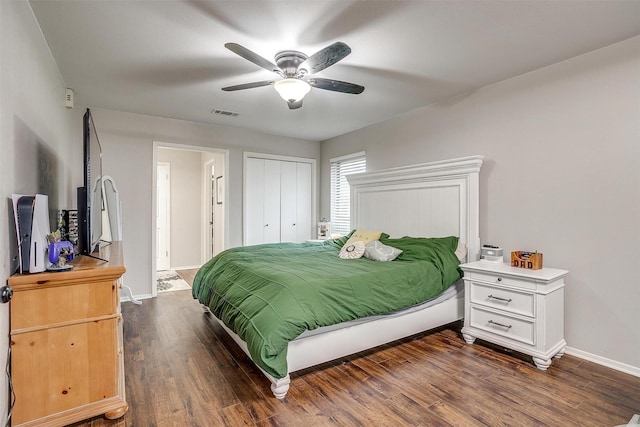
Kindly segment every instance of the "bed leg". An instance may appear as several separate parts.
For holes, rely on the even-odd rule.
[[[287,393],[290,386],[290,376],[288,375],[281,379],[276,379],[272,381],[271,389],[275,397],[279,400],[283,400]]]
[[[211,311],[209,307],[203,304],[202,306],[204,313],[211,313]]]

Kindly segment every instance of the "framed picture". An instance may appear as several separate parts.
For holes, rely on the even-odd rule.
[[[216,178],[216,203],[219,204],[223,204],[224,200],[224,187],[223,176],[220,176]]]
[[[330,238],[331,232],[331,223],[324,219],[319,222],[318,221],[317,234],[317,239],[320,240],[325,240]]]

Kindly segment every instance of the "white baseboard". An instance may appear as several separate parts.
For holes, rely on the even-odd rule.
[[[137,300],[140,300],[153,298],[153,295],[149,294],[145,294],[141,295],[136,295],[133,297]],[[120,300],[121,304],[123,302],[128,302],[132,301],[130,297],[128,296],[121,296]]]
[[[185,266],[171,267],[170,270],[181,270],[194,269],[198,269],[202,266],[200,265],[194,265],[192,266]]]
[[[609,359],[599,356],[574,348],[570,347],[566,347],[566,353],[595,363],[604,366],[629,374],[640,378],[640,367],[633,366]]]

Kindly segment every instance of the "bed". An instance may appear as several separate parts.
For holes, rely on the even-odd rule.
[[[450,274],[453,250],[462,246],[466,249],[466,261],[479,259],[479,226],[478,179],[483,157],[469,157],[352,175],[348,177],[351,188],[351,228],[383,231],[378,240],[404,250],[398,260],[391,262],[372,262],[368,260],[338,260],[337,253],[348,238],[318,243],[268,245],[229,249],[203,266],[196,277],[193,292],[206,309],[216,313],[215,318],[271,382],[271,390],[276,398],[283,399],[289,389],[291,373],[459,320],[464,314],[464,298],[459,279]],[[320,276],[323,266],[330,271],[341,295],[353,294],[344,314],[333,308],[319,310],[316,301],[332,299],[318,290],[329,285],[329,279]],[[244,312],[230,311],[222,307],[241,308],[250,299],[238,290],[249,293],[260,307],[254,318],[248,319]],[[306,287],[304,293],[291,295],[292,288],[284,278],[299,277],[296,287]],[[383,306],[389,300],[388,289],[392,289],[402,309]],[[281,290],[276,293],[257,284],[267,277]],[[273,311],[286,327],[270,325],[271,319],[262,314]],[[312,312],[312,320],[300,321],[297,316],[301,311]],[[223,284],[214,290],[208,287],[208,280],[214,277]],[[269,266],[278,265],[277,257],[286,262],[273,273]],[[421,247],[419,256],[411,258],[415,247]],[[368,294],[383,295],[376,303]],[[293,307],[289,313],[273,306]],[[278,330],[274,335],[266,335],[266,329]],[[382,282],[380,287],[374,288],[378,276]],[[304,252],[310,252],[310,259],[302,259]],[[414,261],[410,269],[400,266]],[[432,282],[424,277],[440,277]],[[254,265],[257,258],[265,262]],[[361,281],[371,287],[361,287]]]

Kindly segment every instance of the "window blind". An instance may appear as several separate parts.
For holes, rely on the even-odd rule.
[[[344,235],[348,234],[351,230],[350,217],[350,188],[346,176],[350,174],[366,172],[366,152],[360,152],[338,158],[330,159],[331,171],[331,207],[330,211],[331,219],[332,233],[338,233]]]

